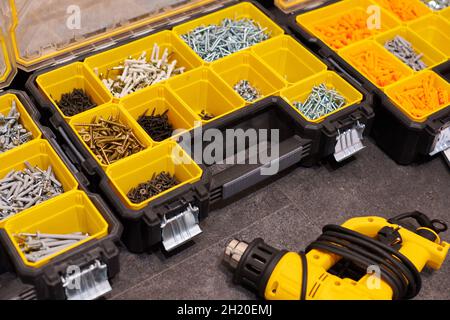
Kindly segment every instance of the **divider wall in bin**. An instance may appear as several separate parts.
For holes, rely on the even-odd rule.
[[[448,42],[444,41],[446,36],[444,30],[450,30],[450,24],[442,18],[440,13],[431,11],[409,21],[404,21],[394,16],[397,23],[389,26],[383,31],[369,36],[341,49],[332,48],[315,34],[310,32],[311,26],[305,27],[302,23],[310,21],[316,23],[311,17],[318,16],[320,12],[338,12],[338,8],[348,8],[338,14],[343,15],[351,11],[350,5],[354,0],[329,5],[323,8],[291,17],[289,25],[295,36],[308,45],[308,47],[318,52],[333,69],[344,75],[344,79],[351,80],[359,88],[366,90],[372,97],[374,109],[376,115],[372,135],[380,147],[392,158],[398,163],[405,165],[418,161],[426,161],[440,149],[435,146],[445,147],[445,132],[448,131],[450,106],[437,110],[426,118],[419,121],[407,113],[402,112],[384,92],[411,78],[417,77],[425,71],[416,72],[411,69],[398,58],[383,47],[384,41],[398,34],[412,43],[413,49],[423,51],[423,59],[427,64],[426,70],[442,70],[448,58]],[[363,51],[372,48],[387,60],[391,61],[393,65],[405,75],[385,84],[379,83],[358,66],[353,63],[349,57],[358,50]],[[392,16],[392,12],[387,13]]]
[[[367,98],[328,116],[319,123],[313,123],[301,117],[296,110],[280,98],[273,100],[283,89],[326,70],[327,66],[312,53],[291,37],[284,34],[284,30],[271,20],[271,15],[252,1],[244,1],[174,27],[174,31],[166,31],[173,26],[168,25],[154,33],[89,56],[81,56],[75,61],[35,72],[27,81],[26,86],[46,116],[57,137],[58,142],[74,166],[86,175],[89,182],[89,190],[103,196],[119,218],[124,227],[122,240],[131,252],[144,252],[162,241],[162,223],[182,213],[191,205],[198,207],[200,220],[206,217],[210,209],[210,203],[221,203],[222,196],[217,195],[218,186],[226,186],[225,199],[231,198],[231,185],[238,186],[240,191],[250,189],[253,185],[266,180],[260,173],[261,167],[257,165],[237,166],[229,172],[229,176],[217,175],[213,186],[212,178],[215,173],[200,162],[201,175],[195,170],[195,179],[177,187],[139,207],[132,208],[124,202],[126,190],[118,182],[115,188],[110,177],[114,167],[121,167],[121,175],[129,179],[135,168],[131,163],[163,149],[170,141],[154,142],[139,125],[136,119],[148,109],[150,113],[154,107],[159,113],[167,108],[169,117],[177,128],[187,130],[172,139],[183,145],[183,137],[196,131],[201,124],[206,128],[225,128],[226,124],[239,127],[239,123],[246,123],[243,127],[271,128],[270,117],[259,115],[259,108],[266,110],[266,116],[272,113],[266,108],[281,109],[287,123],[295,123],[296,138],[288,139],[281,146],[284,156],[269,161],[281,162],[283,169],[295,164],[312,165],[334,153],[340,135],[360,124],[365,125],[365,134],[370,132],[373,114]],[[180,57],[191,63],[186,72],[121,98],[115,98],[69,119],[59,112],[47,89],[52,87],[52,81],[44,81],[77,64],[87,66],[88,71],[83,70],[82,81],[104,72],[109,67],[130,56],[138,56],[145,50],[151,50],[154,43],[152,39],[162,39],[175,48],[182,40],[173,37],[204,23],[217,23],[226,17],[231,18],[250,17],[273,31],[270,39],[211,63],[204,63],[185,42],[178,50]],[[108,166],[101,165],[74,129],[74,124],[78,122],[90,122],[94,116],[106,115],[114,109],[124,116],[133,130],[140,131],[148,138],[147,149]],[[250,77],[260,85],[264,95],[269,97],[248,105],[232,88],[233,78],[226,76],[228,66],[237,70],[242,68],[241,75]],[[215,114],[215,119],[201,121],[199,113],[204,110]],[[52,98],[57,99],[61,93],[56,87]],[[280,127],[285,128],[283,121],[279,121],[274,128]],[[279,58],[280,64],[273,64],[272,57]],[[87,88],[100,80],[86,82]],[[106,90],[102,83],[103,88],[97,91],[103,96]],[[72,83],[65,90],[75,89],[76,84]],[[234,64],[248,61],[242,67]],[[298,77],[292,70],[298,71],[302,76]]]
[[[107,278],[112,279],[119,271],[119,251],[116,244],[120,237],[122,228],[102,198],[86,189],[87,180],[83,174],[76,170],[56,143],[56,138],[49,129],[41,124],[41,115],[35,108],[32,102],[24,92],[10,90],[0,94],[0,99],[3,107],[3,102],[14,99],[20,102],[21,117],[30,119],[34,125],[39,131],[40,135],[30,142],[0,155],[0,161],[7,166],[1,169],[4,171],[13,168],[20,169],[24,167],[24,162],[29,161],[31,165],[46,166],[51,164],[57,178],[62,184],[64,188],[64,193],[9,217],[0,222],[0,270],[16,276],[18,280],[14,288],[18,292],[9,292],[10,297],[21,299],[69,299],[61,278],[67,276],[68,268],[78,267],[82,270],[97,262],[107,267]],[[80,231],[91,233],[91,237],[35,263],[26,260],[12,236],[16,233],[25,231],[35,232],[66,233]],[[74,230],[79,226],[82,230]]]

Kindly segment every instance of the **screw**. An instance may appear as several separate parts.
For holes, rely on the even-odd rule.
[[[260,91],[251,85],[249,81],[247,80],[242,80],[240,81],[234,85],[234,89],[242,98],[248,102],[252,102],[262,97],[262,95]]]
[[[80,113],[93,108],[97,106],[97,104],[93,102],[90,96],[82,89],[75,89],[69,93],[62,94],[60,101],[56,102],[59,107],[63,113],[65,115],[69,117],[73,116]]]
[[[127,195],[130,200],[134,203],[140,203],[150,198],[175,186],[179,183],[175,176],[163,171],[157,175],[155,173],[152,178],[146,182],[140,184],[136,187],[130,190]]]
[[[21,116],[17,109],[16,101],[12,100],[11,108],[7,116],[0,113],[0,154],[7,151],[11,150],[33,139],[32,133],[25,129],[23,125],[19,121]]]
[[[448,0],[423,0],[421,1],[427,5],[427,6],[433,10],[438,11],[446,8],[450,6],[450,1]]]
[[[155,141],[159,142],[164,140],[172,136],[173,128],[172,124],[170,122],[167,114],[169,110],[165,110],[162,114],[155,115],[155,110],[154,108],[151,115],[147,115],[148,111],[147,109],[138,119],[138,122],[151,138]]]
[[[216,118],[214,117],[216,116],[211,113],[207,112],[203,109],[199,114],[200,118],[205,121],[212,120],[210,119]]]
[[[270,33],[258,23],[248,18],[238,19],[236,20],[227,18],[222,20],[219,24],[202,25],[183,35],[181,37],[204,61],[211,62],[248,47],[252,46],[270,38]]]

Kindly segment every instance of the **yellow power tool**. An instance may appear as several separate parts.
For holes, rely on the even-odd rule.
[[[449,243],[440,240],[439,233],[447,230],[447,225],[439,220],[430,220],[424,213],[416,212],[402,214],[389,220],[376,216],[352,218],[341,225],[328,225],[324,227],[322,235],[307,247],[306,254],[276,249],[268,245],[261,239],[256,239],[249,244],[245,242],[234,239],[226,247],[224,259],[234,271],[234,282],[245,286],[254,291],[267,300],[313,300],[374,299],[378,300],[401,299],[410,299],[417,295],[421,287],[420,271],[426,266],[438,270],[446,258],[449,248]]]

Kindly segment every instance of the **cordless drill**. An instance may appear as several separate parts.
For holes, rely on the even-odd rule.
[[[410,299],[417,295],[421,287],[420,271],[426,266],[436,270],[440,268],[448,253],[449,243],[440,240],[439,233],[447,230],[447,225],[439,220],[430,220],[424,213],[416,212],[406,213],[387,220],[378,216],[353,218],[340,225],[328,225],[324,227],[322,235],[307,247],[306,254],[276,249],[268,245],[261,239],[256,239],[249,244],[235,239],[226,246],[224,260],[234,271],[233,281],[257,292],[259,296],[268,300],[313,300],[374,299],[378,300],[399,299]]]

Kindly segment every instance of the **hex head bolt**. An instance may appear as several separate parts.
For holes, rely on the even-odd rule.
[[[20,114],[17,109],[16,101],[12,100],[11,108],[7,116],[0,113],[0,154],[9,150],[11,150],[33,139],[32,133],[27,130],[20,122]]]
[[[181,35],[182,40],[187,44],[206,62],[211,62],[231,54],[259,43],[270,38],[270,33],[258,23],[249,18],[235,19],[224,18],[219,24],[204,25],[200,26],[185,34]]]

